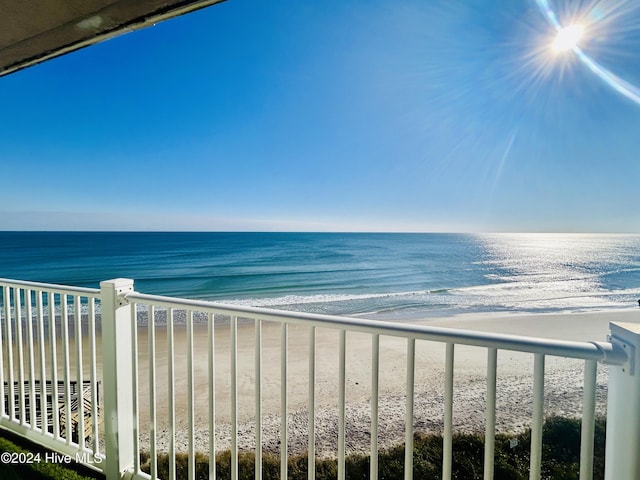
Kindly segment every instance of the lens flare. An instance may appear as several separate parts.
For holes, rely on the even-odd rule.
[[[552,48],[555,52],[560,53],[571,50],[577,47],[578,44],[583,35],[584,29],[581,25],[573,24],[559,30],[555,39],[552,44]]]
[[[636,103],[640,105],[640,89],[616,75],[597,62],[582,49],[578,46],[578,42],[584,38],[585,28],[576,23],[571,23],[566,27],[561,24],[556,13],[552,8],[548,0],[535,0],[538,6],[549,23],[556,31],[556,37],[552,44],[553,51],[558,52],[572,51],[581,62],[603,81],[616,91]],[[583,12],[583,18],[590,18],[594,25],[601,21],[606,17],[598,9],[598,2],[594,2],[590,6],[588,11]],[[618,2],[622,5],[626,2]],[[616,17],[612,13],[611,17]]]

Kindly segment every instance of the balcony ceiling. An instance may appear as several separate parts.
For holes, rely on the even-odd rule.
[[[52,58],[110,38],[123,33],[132,31],[224,0],[0,0],[0,76],[5,75]]]

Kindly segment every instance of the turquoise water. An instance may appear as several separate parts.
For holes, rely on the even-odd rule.
[[[303,311],[401,319],[429,315],[492,311],[535,312],[582,311],[637,307],[640,294],[640,236],[621,235],[543,234],[403,234],[317,233],[234,233],[0,232],[0,277],[92,287],[97,287],[101,280],[119,277],[133,278],[139,292]]]

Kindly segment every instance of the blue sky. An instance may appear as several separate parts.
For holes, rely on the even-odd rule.
[[[514,231],[640,232],[640,104],[613,87],[622,78],[631,89],[640,84],[640,6],[625,1],[557,2],[549,4],[563,26],[582,13],[587,23],[580,49],[617,77],[607,83],[570,51],[556,55],[549,49],[556,32],[535,1],[430,0],[264,2],[229,0],[224,3],[101,43],[0,79],[0,178],[0,230],[171,230]]]

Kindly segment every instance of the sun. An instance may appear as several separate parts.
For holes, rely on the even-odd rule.
[[[552,44],[552,50],[557,53],[560,53],[572,50],[576,47],[583,36],[584,29],[581,25],[575,24],[574,24],[561,28],[558,32]]]
[[[576,6],[560,18],[552,8],[549,0],[535,0],[551,28],[547,32],[554,35],[552,39],[545,36],[535,56],[539,54],[540,66],[537,76],[545,75],[550,70],[553,63],[557,62],[561,68],[569,68],[576,64],[576,59],[617,92],[640,105],[640,87],[621,78],[600,64],[587,53],[593,39],[603,40],[621,38],[623,33],[632,32],[637,33],[637,23],[629,19],[636,19],[640,9],[640,2],[623,0],[615,2],[609,2],[605,0],[594,0],[575,2]],[[604,53],[601,45],[600,56]],[[566,55],[569,51],[575,55]]]

